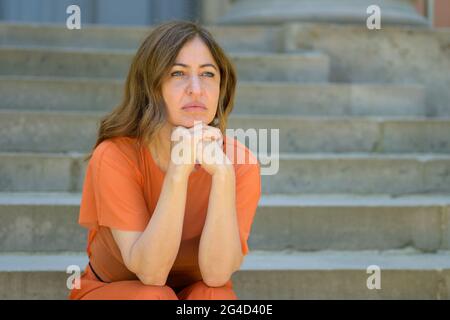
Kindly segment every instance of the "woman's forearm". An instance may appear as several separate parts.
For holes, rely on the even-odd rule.
[[[243,259],[236,211],[235,188],[235,178],[233,170],[225,170],[213,175],[206,221],[201,236],[199,250],[199,265],[204,281],[210,286],[221,286],[230,279],[231,275],[239,268]]]
[[[132,260],[135,267],[139,272],[141,277],[145,277],[147,284],[164,285],[175,260],[180,246],[185,210],[187,187],[189,174],[172,168],[168,168],[162,187],[159,199],[150,221],[146,228],[133,247],[132,252]]]

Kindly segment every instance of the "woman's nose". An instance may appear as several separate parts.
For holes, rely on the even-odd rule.
[[[190,79],[188,87],[188,92],[198,94],[200,94],[202,89],[201,86],[200,80],[198,76],[192,76]]]

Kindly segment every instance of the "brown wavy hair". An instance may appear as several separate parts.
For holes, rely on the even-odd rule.
[[[91,151],[83,160],[88,162],[96,147],[103,141],[111,138],[123,136],[137,138],[139,143],[147,145],[164,125],[167,116],[161,88],[164,77],[170,70],[179,52],[185,43],[197,36],[201,38],[209,49],[219,68],[221,77],[219,101],[216,114],[213,120],[209,125],[220,129],[224,136],[228,118],[234,106],[235,89],[237,80],[235,67],[224,51],[214,39],[210,32],[204,28],[197,22],[174,20],[156,26],[143,41],[132,60],[124,88],[124,94],[121,103],[108,114],[101,118],[97,140]]]

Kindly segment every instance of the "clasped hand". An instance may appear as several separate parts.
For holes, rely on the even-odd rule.
[[[194,168],[196,164],[200,164],[209,174],[213,175],[222,170],[230,170],[232,167],[232,163],[223,151],[223,137],[221,131],[217,128],[206,125],[200,122],[196,122],[194,126],[190,128],[186,128],[182,126],[177,126],[172,130],[171,139],[171,162],[177,165],[186,167],[191,172]]]

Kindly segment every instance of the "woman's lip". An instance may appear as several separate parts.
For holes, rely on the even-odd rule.
[[[190,111],[206,111],[206,108],[198,106],[192,106],[190,107],[186,107],[182,108],[183,110]]]

